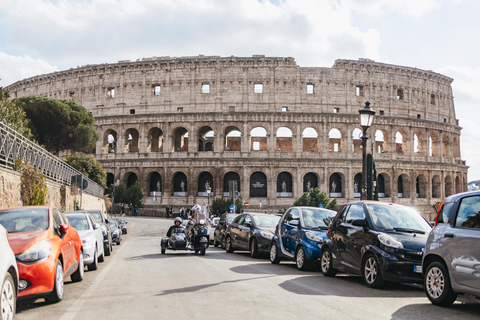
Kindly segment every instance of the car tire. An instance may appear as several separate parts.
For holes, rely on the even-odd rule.
[[[225,237],[223,235],[221,242],[221,248],[224,249],[225,249],[226,245],[225,241]]]
[[[106,243],[108,244],[104,247],[105,256],[110,256],[111,254],[111,247],[110,243]]]
[[[250,242],[250,254],[252,258],[257,258],[259,256],[258,249],[258,244],[256,239],[254,238],[252,238]]]
[[[88,270],[90,271],[94,271],[98,269],[98,254],[97,247],[95,247],[94,255],[93,259],[93,263],[87,266]]]
[[[216,238],[214,235],[214,239],[213,244],[215,248],[219,246],[219,244],[216,240]]]
[[[54,287],[52,292],[45,297],[46,304],[47,303],[56,303],[62,300],[63,299],[64,287],[64,282],[63,267],[62,263],[58,258],[57,260],[55,272]]]
[[[98,258],[98,260],[100,263],[104,262],[105,258],[105,252],[103,252],[102,255],[101,254]]]
[[[119,245],[121,244],[121,239],[119,239],[116,244]]]
[[[225,249],[227,253],[233,253],[234,251],[233,245],[232,244],[231,237],[229,236],[227,236],[225,242]]]
[[[324,276],[332,277],[336,275],[338,270],[333,268],[333,259],[330,248],[325,248],[322,253],[321,260],[321,271]]]
[[[374,254],[368,254],[363,264],[362,269],[362,274],[366,285],[372,288],[382,288],[385,284],[381,274],[379,265],[378,260]]]
[[[77,269],[71,276],[72,283],[73,282],[79,282],[83,280],[84,276],[84,264],[83,253],[81,250],[79,256],[78,261],[78,265]]]
[[[270,255],[269,255],[271,263],[274,264],[279,264],[281,260],[278,254],[278,250],[277,246],[275,242],[273,242],[270,248]]]
[[[0,296],[1,297],[0,302],[0,310],[1,314],[0,315],[1,319],[13,319],[16,311],[16,298],[17,296],[16,291],[16,287],[13,278],[11,274],[7,272],[4,279],[1,287]]]
[[[454,303],[457,297],[452,288],[451,289],[451,285],[448,272],[443,263],[438,261],[434,261],[427,266],[425,273],[424,280],[424,284],[425,292],[428,298],[433,304],[445,307],[447,307]]]
[[[295,261],[297,269],[303,271],[307,270],[308,268],[305,251],[303,247],[301,246],[299,246],[296,251],[295,257]]]

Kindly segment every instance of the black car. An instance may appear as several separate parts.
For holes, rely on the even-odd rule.
[[[225,248],[227,253],[233,253],[235,249],[242,250],[249,250],[252,257],[256,257],[260,254],[270,253],[270,245],[277,225],[280,217],[276,215],[249,213],[245,213],[240,215],[228,226],[225,237]]]
[[[118,245],[122,244],[121,243],[122,237],[122,232],[121,228],[115,220],[110,220],[109,222],[111,230],[112,236],[112,242],[114,242]]]
[[[82,211],[75,211],[75,213],[88,213],[92,215],[95,220],[96,223],[100,224],[100,225],[104,239],[104,251],[106,256],[110,256],[111,252],[113,249],[112,235],[110,226],[109,221],[100,210],[84,210]]]
[[[227,228],[239,214],[229,213],[226,213],[222,214],[216,228],[214,232],[214,237],[213,241],[214,243],[214,247],[218,247],[220,244],[222,248],[225,248],[225,233]]]
[[[326,276],[333,276],[339,271],[362,275],[366,284],[370,287],[378,288],[383,286],[386,281],[418,283],[423,283],[421,262],[427,238],[431,228],[430,224],[415,210],[409,207],[389,203],[356,201],[349,203],[341,207],[329,227],[326,239],[322,248],[321,271]]]
[[[115,219],[115,220],[120,227],[121,227],[122,233],[123,234],[127,234],[127,225],[125,224],[129,223],[123,218],[119,218]]]

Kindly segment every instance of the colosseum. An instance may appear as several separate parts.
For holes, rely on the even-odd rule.
[[[376,62],[368,59],[350,60],[336,60],[332,68],[298,66],[294,58],[281,58],[258,55],[251,57],[199,56],[191,57],[156,57],[108,64],[88,65],[34,77],[17,82],[6,88],[12,97],[39,95],[76,101],[95,116],[95,126],[100,137],[94,153],[107,172],[108,182],[129,186],[138,182],[145,195],[145,206],[152,208],[190,206],[195,203],[206,204],[209,199],[206,190],[211,189],[212,197],[230,197],[234,193],[252,209],[273,210],[287,208],[303,193],[314,187],[326,192],[341,204],[359,198],[362,167],[361,133],[358,112],[368,99],[376,112],[366,149],[373,154],[377,170],[377,184],[380,200],[416,206],[430,219],[434,213],[432,205],[449,195],[467,189],[467,167],[460,154],[460,140],[461,128],[456,118],[451,84],[453,79],[431,71]],[[116,153],[112,148],[110,139],[116,142]]]

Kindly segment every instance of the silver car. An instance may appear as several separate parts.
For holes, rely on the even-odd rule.
[[[103,237],[102,230],[99,224],[95,222],[93,216],[87,213],[68,213],[66,215],[70,223],[77,231],[82,241],[83,249],[84,263],[88,268],[89,272],[98,269],[98,262],[103,262],[105,254],[104,252]]]
[[[18,270],[14,254],[8,241],[6,229],[0,224],[0,286],[0,319],[13,319],[16,309],[16,304],[18,289]]]
[[[433,304],[444,306],[452,305],[459,293],[472,295],[480,298],[480,191],[475,191],[454,195],[447,198],[437,218],[438,224],[430,233],[427,241],[422,265],[426,295]]]

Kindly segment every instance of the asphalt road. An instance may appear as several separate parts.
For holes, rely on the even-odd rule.
[[[378,290],[366,287],[360,277],[341,275],[331,278],[323,277],[320,272],[299,272],[293,263],[283,262],[279,265],[273,265],[266,259],[252,259],[247,252],[228,254],[223,250],[211,246],[204,257],[190,252],[179,252],[167,251],[167,255],[160,255],[159,242],[173,221],[157,218],[127,217],[128,233],[120,246],[115,246],[111,256],[101,263],[98,270],[90,272],[86,271],[84,281],[71,284],[70,279],[66,280],[64,300],[50,306],[40,299],[35,302],[19,302],[15,319],[58,319],[62,320],[81,319],[297,319],[480,319],[480,301],[472,298],[461,298],[450,308],[442,308],[431,305],[420,287],[392,283],[387,289]]]

